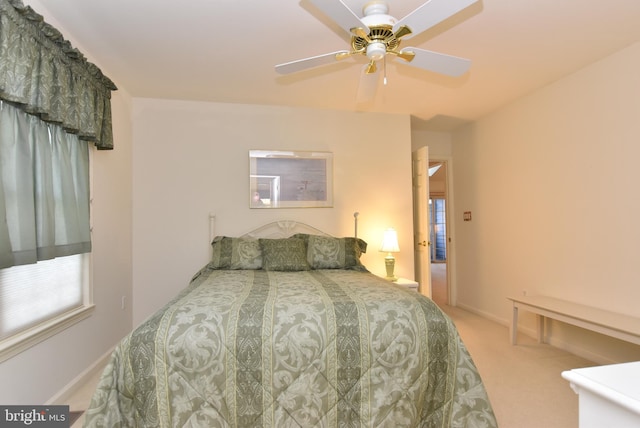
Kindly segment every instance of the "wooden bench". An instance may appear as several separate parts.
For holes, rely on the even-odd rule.
[[[522,296],[518,297],[507,297],[513,304],[513,314],[510,329],[510,337],[512,346],[516,344],[517,338],[518,310],[521,309],[537,314],[537,334],[539,343],[545,343],[545,318],[550,318],[636,344],[640,346],[640,318],[604,310],[555,298],[544,296]]]

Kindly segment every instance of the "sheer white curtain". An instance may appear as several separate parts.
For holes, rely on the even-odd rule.
[[[0,102],[0,269],[68,255],[85,253],[91,251],[89,215],[89,160],[88,143],[78,139],[78,135],[66,133],[59,125],[43,122],[40,118],[28,114],[6,102]]]

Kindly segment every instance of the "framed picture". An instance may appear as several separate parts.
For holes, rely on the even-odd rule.
[[[333,165],[333,154],[328,152],[279,151],[257,150],[250,150],[249,154],[250,168],[250,208],[273,208],[332,207],[333,203],[332,181]]]

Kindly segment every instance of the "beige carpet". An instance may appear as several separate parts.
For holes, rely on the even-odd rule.
[[[548,345],[540,345],[533,339],[522,334],[518,336],[518,345],[511,346],[508,339],[508,328],[464,310],[444,305],[442,309],[449,315],[456,325],[462,338],[477,366],[486,387],[500,428],[569,428],[578,427],[578,397],[571,389],[568,382],[561,377],[561,371],[596,365],[591,362]]]
[[[518,336],[518,346],[509,345],[508,327],[501,325],[471,313],[448,305],[446,277],[446,263],[431,263],[432,298],[454,321],[482,376],[501,428],[567,428],[578,427],[578,397],[571,389],[568,382],[561,377],[561,371],[596,365],[591,362],[548,345],[540,345],[533,339],[522,334]]]
[[[447,267],[446,263],[431,263],[431,277],[432,299],[440,305],[445,305],[449,303],[448,297],[447,282]]]

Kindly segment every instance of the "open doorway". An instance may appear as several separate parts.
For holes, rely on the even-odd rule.
[[[448,210],[447,189],[447,161],[430,160],[429,165],[429,220],[431,275],[432,299],[439,305],[449,305],[449,287],[447,263],[448,261],[448,245],[449,243],[447,227]]]

